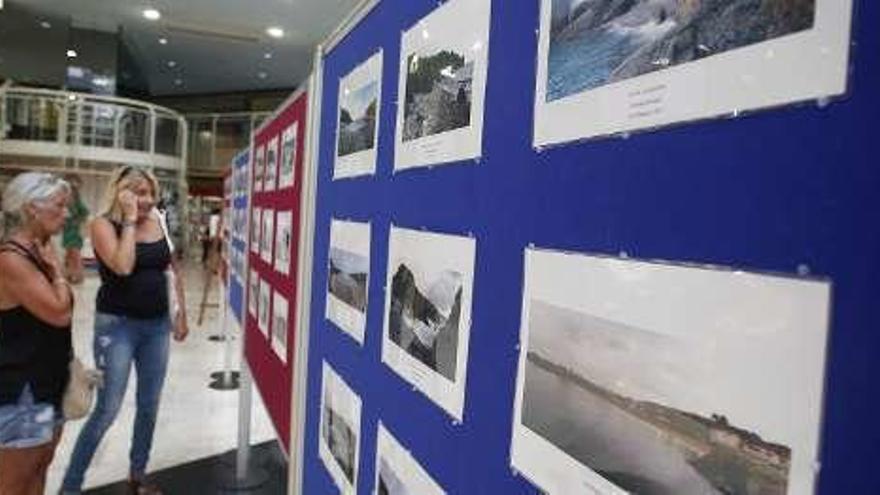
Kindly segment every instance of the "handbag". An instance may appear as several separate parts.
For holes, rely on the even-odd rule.
[[[169,314],[175,334],[179,332],[179,327],[184,325],[183,316],[177,296],[176,287],[176,277],[174,271],[170,265],[166,271],[166,278],[168,285]],[[170,253],[174,257],[174,245],[170,237],[169,230],[165,213],[161,210],[155,209],[157,217]]]
[[[74,357],[69,364],[69,378],[63,395],[62,406],[63,415],[66,420],[74,420],[82,418],[88,414],[94,401],[95,387],[102,383],[103,373],[99,370],[86,368],[78,358]]]

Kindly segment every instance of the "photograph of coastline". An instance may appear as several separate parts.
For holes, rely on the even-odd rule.
[[[254,253],[259,253],[262,245],[261,233],[262,219],[262,209],[258,207],[254,207],[252,210],[252,216],[250,226],[251,234],[250,251]]]
[[[845,93],[852,4],[847,0],[542,0],[536,103],[535,142],[536,146],[781,105]]]
[[[265,146],[261,146],[256,149],[254,165],[254,190],[258,192],[263,190],[263,184],[265,169]]]
[[[460,419],[463,412],[468,342],[470,333],[470,315],[476,242],[473,238],[403,229],[392,226],[390,234],[383,346],[383,361],[453,416]]]
[[[326,317],[346,333],[355,339],[359,344],[363,344],[366,319],[370,256],[370,224],[342,221],[334,219],[331,222],[330,247],[328,258],[328,279]]]
[[[295,180],[295,168],[298,133],[298,122],[295,122],[282,132],[282,147],[280,164],[279,169],[278,190],[282,189],[293,185]]]
[[[274,266],[276,271],[285,275],[288,275],[290,271],[290,260],[292,245],[292,225],[293,215],[291,211],[279,211],[276,216],[275,253],[275,259]]]
[[[322,366],[322,385],[319,448],[319,455],[342,495],[353,495],[357,493],[357,475],[359,459],[361,400],[348,385],[325,361]]]
[[[402,35],[399,83],[401,89],[398,103],[396,170],[441,163],[446,163],[480,156],[482,152],[482,132],[491,3],[486,0],[452,0],[443,4],[416,24]]]
[[[268,209],[264,209],[262,212],[262,226],[261,249],[261,258],[267,263],[271,265],[273,260],[274,229],[275,211]]]
[[[376,477],[374,494],[379,495],[445,495],[445,491],[439,486],[411,454],[386,428],[381,421],[378,426],[376,456]]]
[[[270,334],[270,309],[272,289],[267,280],[259,279],[259,298],[257,312],[258,310],[258,327],[265,337],[268,338]]]
[[[334,179],[374,174],[376,165],[376,146],[378,138],[378,127],[381,105],[381,83],[383,59],[383,51],[379,51],[339,80],[337,136],[337,149],[333,175]]]
[[[266,160],[263,191],[270,191],[275,190],[278,170],[278,135],[268,141],[266,151]]]
[[[825,282],[527,249],[521,350],[511,463],[548,493],[568,493],[584,484],[602,493],[706,495],[792,495],[813,492],[818,443],[830,286]]]
[[[276,291],[273,296],[273,321],[271,326],[272,344],[272,349],[282,362],[287,363],[288,317],[289,309],[288,300],[282,295]]]

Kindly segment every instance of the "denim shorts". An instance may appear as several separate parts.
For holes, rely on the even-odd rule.
[[[43,445],[52,441],[55,427],[60,423],[60,416],[56,414],[55,408],[49,403],[34,403],[34,399],[29,386],[25,386],[16,404],[0,405],[0,448],[28,448]]]

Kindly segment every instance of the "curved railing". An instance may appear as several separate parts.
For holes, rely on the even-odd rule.
[[[183,171],[186,162],[187,142],[187,125],[184,117],[170,109],[130,99],[53,90],[13,87],[2,87],[0,91],[0,152],[13,155],[70,158],[76,160],[135,164],[170,170]]]

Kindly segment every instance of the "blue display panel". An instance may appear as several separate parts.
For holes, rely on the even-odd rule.
[[[247,276],[247,254],[250,188],[249,187],[251,148],[246,148],[234,157],[231,164],[232,186],[231,212],[232,212],[228,254],[229,258],[229,288],[228,293],[230,310],[240,326],[244,324],[245,296]]]

